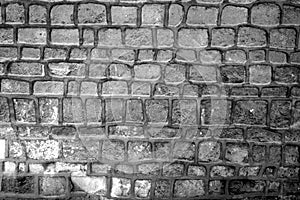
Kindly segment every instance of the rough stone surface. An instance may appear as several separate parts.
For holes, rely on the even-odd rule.
[[[0,0],[0,200],[50,199],[89,200],[133,199],[178,200],[186,199],[239,200],[297,200],[300,193],[300,85],[300,42],[299,38],[300,12],[300,0],[90,0]]]

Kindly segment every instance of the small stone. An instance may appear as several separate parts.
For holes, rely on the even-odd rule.
[[[134,67],[135,77],[136,79],[149,80],[154,80],[158,79],[161,75],[161,67],[159,65],[153,64],[142,64],[138,65],[135,65]]]
[[[275,100],[277,101],[272,101],[271,105],[270,118],[270,126],[275,127],[285,128],[289,127],[291,118],[291,111],[290,113],[291,107],[291,103],[290,101],[280,100]]]
[[[169,10],[169,25],[172,26],[176,26],[180,24],[183,18],[184,13],[183,11],[183,7],[181,5],[177,4],[171,4]]]
[[[122,121],[123,118],[125,113],[124,107],[124,103],[122,99],[106,99],[105,102],[105,117],[107,122],[120,121]]]
[[[174,34],[171,30],[167,29],[157,29],[157,45],[160,47],[168,47],[173,46],[174,40]]]
[[[102,148],[102,157],[109,160],[121,161],[124,160],[125,156],[125,146],[124,142],[117,140],[105,140],[107,141],[103,141]]]
[[[212,82],[216,82],[217,80],[217,72],[215,67],[214,66],[196,65],[192,65],[190,69],[189,79],[193,82],[206,82],[204,83]]]
[[[165,81],[168,83],[181,83],[185,80],[186,68],[184,65],[176,64],[170,64],[166,66],[165,71]]]
[[[122,46],[121,29],[111,28],[106,28],[104,29],[100,29],[98,33],[99,40],[98,43],[99,46]]]
[[[300,9],[298,7],[290,6],[284,6],[283,9],[283,17],[282,21],[284,21],[281,23],[286,24],[288,24],[293,25],[298,24],[299,26],[300,22],[299,23],[300,19]]]
[[[42,98],[40,99],[39,100],[39,105],[40,111],[41,123],[48,123],[53,124],[51,123],[57,124],[58,122],[58,117],[59,119],[58,112],[58,99],[52,98]]]
[[[217,29],[213,29],[212,32],[212,40],[211,42],[212,46],[224,48],[226,48],[234,45],[234,43],[235,33],[233,29],[229,28],[219,28]]]
[[[108,82],[104,82],[102,88],[102,94],[105,95],[127,95],[128,93],[128,87],[127,82],[123,81],[106,81]],[[96,93],[95,93],[96,95],[98,94]]]
[[[227,144],[226,149],[225,158],[229,161],[235,163],[243,164],[244,163],[248,163],[249,155],[248,146],[243,144]]]
[[[152,45],[152,33],[151,29],[144,28],[141,28],[137,29],[126,29],[125,34],[125,44],[135,47],[151,47]]]
[[[242,50],[228,50],[225,55],[225,61],[229,63],[245,63],[246,61],[246,53]]]
[[[177,180],[175,181],[174,190],[174,194],[172,194],[176,197],[185,197],[183,198],[189,197],[193,197],[205,195],[204,184],[203,180]]]
[[[36,48],[23,48],[22,51],[22,59],[37,60],[40,58],[40,49]]]
[[[14,106],[15,110],[16,114],[15,112],[17,122],[36,122],[35,109],[35,103],[33,100],[29,99],[13,99]]]
[[[240,27],[238,33],[238,46],[254,47],[258,47],[265,46],[267,42],[266,41],[266,32],[263,30],[258,28],[248,27]]]
[[[170,197],[171,185],[169,181],[170,180],[157,180],[155,183],[154,196],[157,198],[166,198]]]
[[[210,176],[213,177],[230,177],[234,176],[235,172],[235,168],[230,166],[213,166],[210,171]]]
[[[24,23],[25,21],[25,13],[24,15],[25,10],[23,5],[16,3],[11,3],[13,4],[8,4],[6,7],[6,22],[9,23]]]
[[[192,165],[188,167],[188,176],[193,176],[191,177],[196,176],[200,177],[198,176],[204,176],[206,175],[206,171],[205,167],[201,166],[196,166]]]
[[[85,74],[85,64],[81,63],[73,63],[59,62],[57,63],[49,63],[48,67],[50,72],[50,75],[56,77],[75,77],[79,78],[84,76]]]
[[[261,3],[263,4],[258,4],[252,7],[251,12],[251,23],[257,25],[273,26],[279,24],[280,14],[280,9],[278,5],[270,3]]]
[[[47,34],[46,29],[42,28],[22,28],[18,29],[18,41],[19,43],[36,44],[46,44],[46,38]]]
[[[212,181],[209,181],[209,194],[220,195],[225,194],[225,192],[226,182],[223,180],[216,180]]]
[[[6,176],[6,177],[4,176],[2,180],[1,189],[2,192],[7,193],[28,194],[33,194],[34,192],[34,176]]]
[[[135,7],[116,6],[112,6],[111,10],[112,16],[112,24],[125,25],[123,24],[134,25],[137,23],[137,8]]]
[[[79,45],[79,30],[77,29],[52,29],[51,34],[51,42],[56,45]]]
[[[136,161],[146,160],[151,159],[152,155],[151,148],[152,148],[150,143],[146,142],[129,142],[128,145],[128,160],[133,162]]]
[[[36,5],[33,5],[29,6],[29,23],[36,24],[44,24],[46,23],[47,11],[45,7],[44,6]]]
[[[1,161],[3,159],[5,159],[6,155],[6,140],[2,139],[0,139],[0,157]]]
[[[0,97],[0,122],[8,122],[10,121],[9,112],[9,107],[7,98],[3,97]]]
[[[57,5],[52,7],[50,15],[51,19],[51,24],[58,24],[67,25],[74,24],[74,20],[73,15],[74,17],[73,10],[73,5]]]
[[[39,180],[39,186],[40,192],[42,195],[49,196],[53,196],[62,195],[66,193],[67,191],[66,184],[66,179],[63,177],[41,177]]]
[[[271,81],[272,74],[272,70],[271,66],[265,65],[251,65],[249,69],[250,75],[249,82],[252,84],[269,84]]]
[[[66,123],[82,123],[84,119],[83,107],[81,99],[77,98],[64,98],[63,101],[63,121]]]
[[[51,160],[56,159],[59,157],[60,151],[60,147],[58,142],[54,140],[40,141],[36,140],[32,140],[30,141],[25,141],[24,144],[26,149],[26,153],[28,157],[28,158],[36,160]]]
[[[13,42],[13,37],[14,39],[13,33],[13,29],[9,28],[0,28],[0,44],[12,44]]]
[[[192,100],[174,100],[172,103],[172,122],[173,124],[188,125],[194,125],[197,123],[196,102]]]
[[[218,10],[218,9],[214,7],[209,8],[209,7],[191,6],[188,11],[187,18],[187,24],[192,25],[215,25],[217,24]]]
[[[235,114],[234,115],[234,122],[240,124],[251,124],[264,125],[266,122],[267,106],[267,102],[263,101],[257,101],[249,100],[245,101],[241,100],[242,101],[237,101],[234,110]]]
[[[164,6],[159,4],[145,4],[142,8],[142,24],[145,25],[154,25],[161,26],[163,25],[164,15]]]
[[[106,9],[104,5],[91,3],[83,3],[78,6],[78,20],[79,24],[106,24]]]
[[[296,32],[294,29],[290,28],[275,28],[277,29],[272,29],[270,32],[270,46],[275,48],[286,49],[290,49],[295,47],[296,36]]]
[[[222,12],[221,20],[221,24],[228,25],[234,25],[243,24],[247,23],[248,11],[248,9],[243,7],[229,6],[225,6]]]
[[[119,178],[113,177],[112,179],[112,183],[111,194],[109,194],[113,197],[128,197],[130,193],[131,183],[130,179],[123,178]]]
[[[145,198],[149,197],[150,193],[151,185],[151,181],[149,180],[136,180],[135,182],[135,186],[134,190],[135,192],[135,196],[139,198]]]
[[[173,157],[174,159],[185,160],[194,160],[195,156],[195,150],[196,148],[194,143],[184,142],[177,142],[174,144],[173,153]]]
[[[82,191],[83,191],[89,194],[104,195],[105,195],[107,190],[106,185],[106,177],[100,177],[86,176],[80,173],[72,173],[71,176],[71,180],[75,187]]]
[[[188,48],[199,48],[204,47],[208,45],[208,33],[206,29],[191,29],[183,28],[179,30],[178,35],[178,42],[180,46]]]
[[[148,118],[149,121],[152,122],[157,122],[155,123],[161,122],[165,122],[167,121],[168,109],[168,101],[166,100],[147,100],[146,103],[146,111]]]
[[[216,142],[209,141],[207,142],[203,142],[199,144],[198,155],[198,157],[199,161],[208,162],[215,162],[219,161],[221,153],[221,147],[220,143]]]
[[[64,84],[63,82],[55,81],[38,81],[34,83],[34,94],[37,95],[63,95],[64,88]]]

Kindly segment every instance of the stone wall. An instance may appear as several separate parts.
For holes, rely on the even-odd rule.
[[[300,88],[299,84],[300,66],[300,42],[299,38],[300,0],[185,0],[181,1],[157,0],[120,0],[116,1],[102,0],[0,0],[0,199],[69,199],[73,200],[88,199],[186,199],[295,200],[300,199],[299,167],[300,123]]]

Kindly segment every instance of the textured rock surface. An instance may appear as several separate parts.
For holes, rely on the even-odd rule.
[[[200,199],[225,200],[298,200],[300,195],[300,69],[300,42],[299,38],[300,12],[300,0],[70,0],[0,0],[0,200],[51,199],[84,200],[150,199],[193,200]]]

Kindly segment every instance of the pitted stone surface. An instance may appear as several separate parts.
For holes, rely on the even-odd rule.
[[[300,88],[299,84],[300,44],[299,36],[300,12],[300,0],[90,0],[0,0],[0,199],[14,200],[33,199],[103,200],[132,199],[178,200],[186,199],[299,200],[300,189]]]

